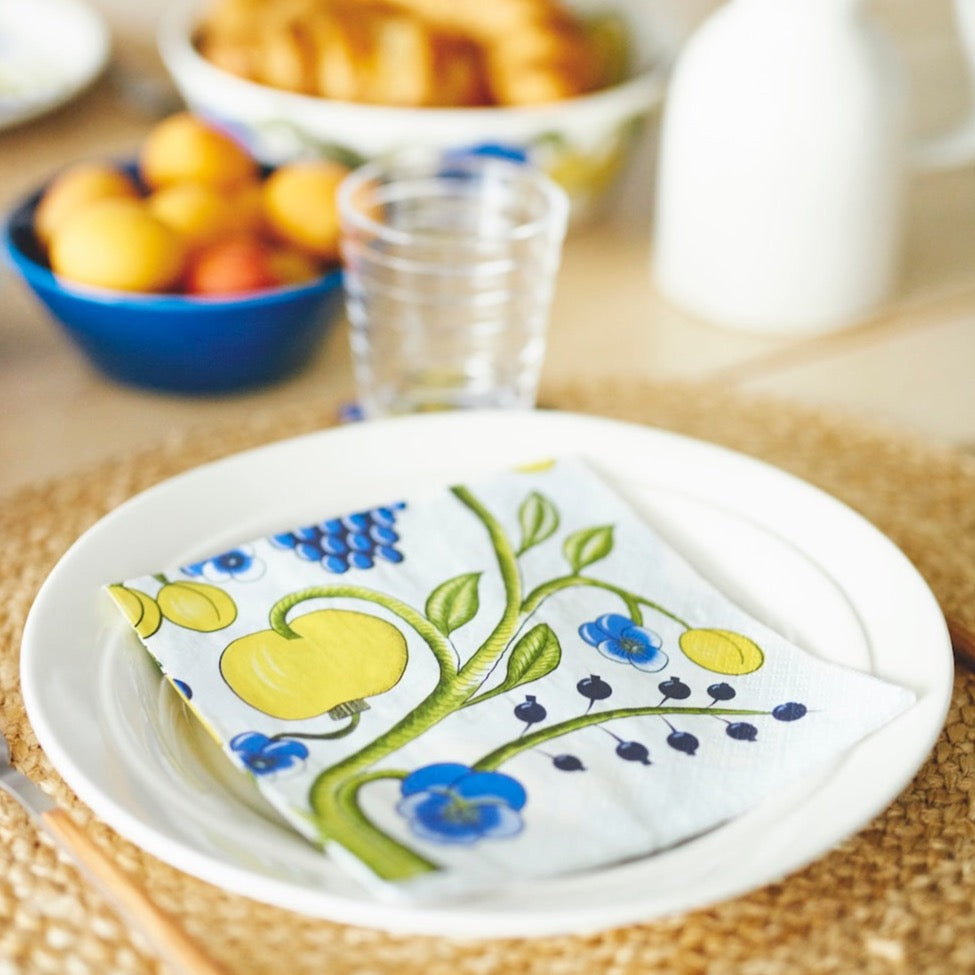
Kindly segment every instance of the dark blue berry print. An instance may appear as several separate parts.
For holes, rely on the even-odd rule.
[[[514,716],[519,720],[529,724],[537,723],[544,720],[547,716],[547,712],[544,706],[537,702],[535,696],[531,695],[527,695],[524,702],[517,705],[514,709]]]
[[[658,689],[664,696],[664,700],[671,698],[675,700],[683,700],[689,697],[691,693],[691,688],[676,677],[672,677],[666,681],[662,682],[658,685]]]
[[[747,722],[730,722],[726,729],[726,734],[733,739],[744,741],[755,741],[757,737],[757,728],[753,725]]]
[[[674,730],[667,736],[667,744],[672,748],[688,755],[693,756],[699,746],[699,740],[692,734],[686,732]]]
[[[801,719],[807,713],[807,709],[804,704],[796,702],[789,702],[776,706],[772,711],[772,715],[776,720],[788,722]]]
[[[622,759],[627,761],[638,762],[644,765],[650,765],[649,754],[648,750],[643,744],[633,741],[622,741],[616,746],[615,753]]]
[[[569,754],[562,754],[554,757],[552,760],[554,767],[562,771],[585,771],[585,767],[582,762],[577,756]]]

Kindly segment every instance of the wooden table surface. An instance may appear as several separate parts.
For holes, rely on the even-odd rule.
[[[950,172],[918,174],[911,179],[907,249],[899,290],[877,315],[851,328],[819,337],[766,336],[742,333],[699,321],[668,305],[655,291],[649,270],[655,137],[651,131],[605,216],[594,224],[574,231],[567,242],[552,317],[544,378],[547,383],[610,378],[622,384],[639,379],[693,379],[844,410],[938,442],[975,449],[975,172],[975,163]],[[95,374],[19,280],[3,268],[0,291],[0,494],[189,431],[280,406],[353,395],[344,318],[339,317],[315,360],[300,376],[263,391],[217,398],[185,398],[153,394],[117,385]],[[152,43],[153,6],[98,0],[114,32],[115,52],[111,69],[87,94],[43,118],[0,133],[0,205],[4,210],[58,167],[76,159],[131,154],[154,117],[123,83],[135,72],[164,80]],[[959,120],[968,109],[971,87],[956,39],[948,0],[877,0],[874,5],[900,48],[912,80],[916,132],[930,132]]]

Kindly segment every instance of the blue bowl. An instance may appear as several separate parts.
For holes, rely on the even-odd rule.
[[[187,394],[225,393],[269,384],[293,374],[309,362],[341,302],[341,272],[338,268],[307,284],[271,289],[247,296],[228,298],[203,298],[173,294],[155,295],[103,291],[74,286],[51,273],[33,230],[33,215],[43,190],[39,190],[14,209],[3,225],[3,245],[7,259],[80,349],[103,374],[123,383],[160,391]]]

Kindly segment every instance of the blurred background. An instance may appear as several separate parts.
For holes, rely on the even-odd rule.
[[[577,381],[693,380],[855,411],[934,440],[961,446],[975,445],[975,393],[970,378],[975,348],[975,166],[912,176],[909,184],[906,256],[897,295],[881,313],[850,329],[820,337],[752,335],[716,327],[670,305],[654,289],[649,271],[658,127],[656,113],[601,218],[570,233],[555,301],[543,385]],[[205,400],[164,396],[115,385],[98,377],[43,314],[22,283],[5,274],[1,284],[5,313],[0,324],[0,440],[3,456],[17,459],[0,470],[0,492],[172,436],[260,411],[352,396],[346,332],[335,327],[306,372],[273,390]],[[53,113],[0,133],[0,200],[5,210],[58,169],[78,159],[129,155],[153,122],[180,104],[156,46],[157,25],[171,5],[165,0],[88,0],[110,25],[113,47],[111,64],[89,92]],[[910,81],[912,131],[920,136],[939,132],[965,119],[972,103],[972,86],[954,22],[952,0],[867,0],[865,7],[894,41]],[[645,0],[661,42],[676,53],[687,36],[718,4],[710,0]]]

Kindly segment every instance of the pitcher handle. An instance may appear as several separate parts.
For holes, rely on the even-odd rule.
[[[924,170],[942,170],[960,167],[975,160],[975,0],[954,0],[954,15],[956,27],[967,67],[970,96],[969,117],[956,127],[942,134],[919,140],[914,149],[914,161],[916,168]]]

